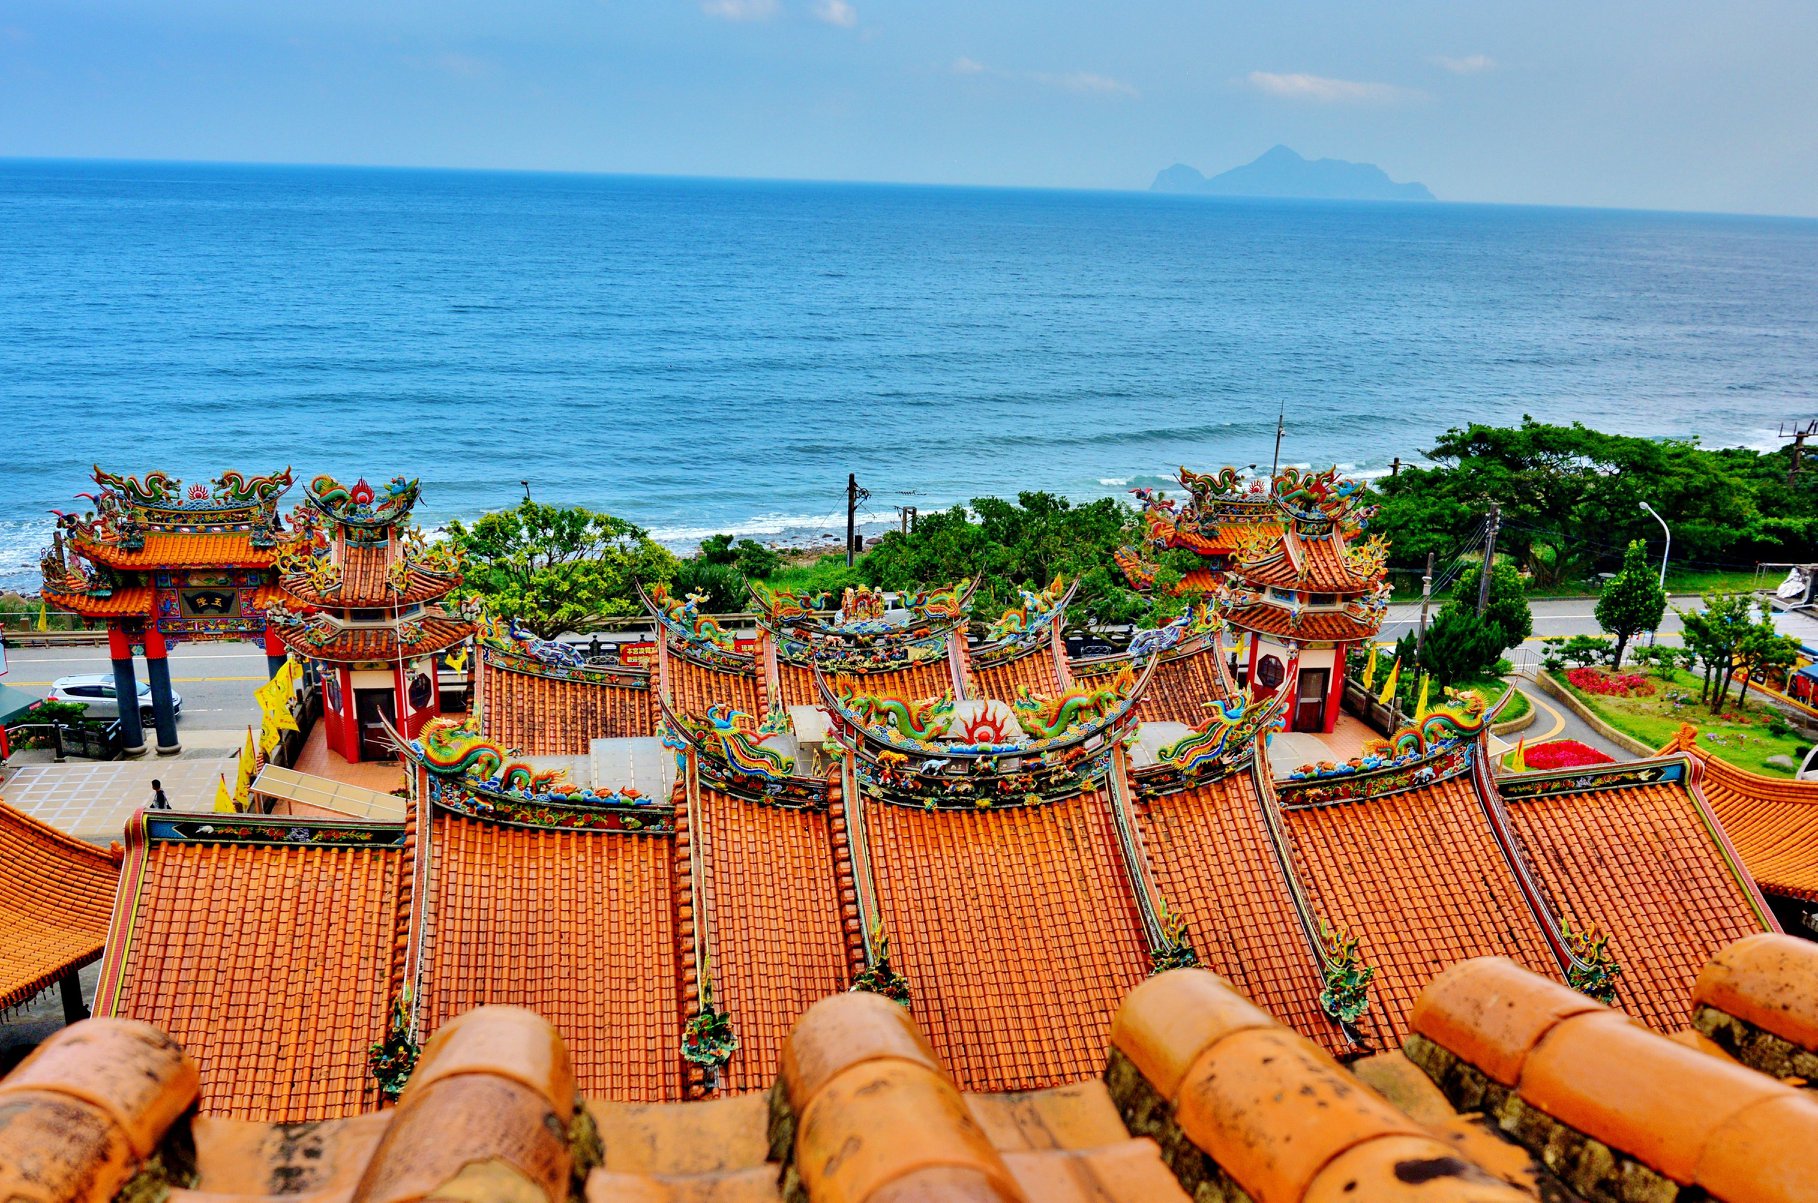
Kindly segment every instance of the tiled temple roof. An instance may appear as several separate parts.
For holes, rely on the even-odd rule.
[[[1255,585],[1283,587],[1308,592],[1359,593],[1373,588],[1381,578],[1380,564],[1374,571],[1357,572],[1347,560],[1352,550],[1341,531],[1335,529],[1322,535],[1302,535],[1292,523],[1275,534],[1274,551],[1253,562],[1244,562],[1241,557],[1228,565],[1227,571]]]
[[[1164,902],[1188,923],[1190,939],[1202,965],[1223,975],[1285,1023],[1335,1054],[1352,1050],[1343,1032],[1321,1009],[1322,969],[1284,878],[1253,772],[1246,768],[1219,780],[1147,801],[1137,808],[1150,873]]]
[[[824,810],[790,809],[743,800],[709,788],[701,788],[688,813],[688,835],[699,855],[699,880],[694,883],[705,906],[708,960],[716,1003],[731,1015],[740,1046],[722,1073],[722,1087],[735,1092],[767,1089],[774,1078],[783,1038],[796,1018],[818,999],[847,989],[855,972],[846,951],[829,818]]]
[[[1384,1045],[1399,1040],[1420,987],[1440,970],[1476,955],[1507,955],[1533,971],[1558,976],[1561,971],[1535,916],[1491,831],[1469,773],[1369,800],[1286,809],[1282,814],[1297,871],[1316,915],[1360,941],[1360,958],[1375,969],[1370,1013]]]
[[[1696,786],[1708,801],[1755,881],[1765,892],[1809,902],[1818,902],[1818,782],[1772,778],[1737,768],[1697,744],[1695,728],[1683,727],[1663,751],[1690,753],[1701,767]]]
[[[413,659],[450,648],[473,634],[475,624],[443,614],[429,612],[417,625],[419,637],[401,641],[398,626],[362,627],[343,627],[333,624],[324,615],[315,615],[296,623],[273,622],[272,628],[290,650],[307,659],[340,663],[393,663],[401,659]]]
[[[1265,603],[1227,612],[1228,620],[1233,627],[1282,640],[1292,639],[1307,642],[1355,642],[1373,637],[1380,626],[1359,622],[1341,609],[1303,610],[1297,620],[1290,610],[1280,605]]]
[[[141,811],[128,827],[128,848],[107,956],[96,998],[96,1014],[149,1021],[178,1038],[200,1067],[202,1112],[275,1122],[303,1122],[356,1114],[378,1106],[378,1088],[367,1067],[367,1050],[387,1029],[398,924],[397,901],[404,858],[401,829],[317,820],[214,816],[152,817]]]
[[[609,684],[552,675],[497,662],[487,647],[479,651],[479,690],[483,735],[527,755],[586,755],[593,739],[653,736],[656,730],[655,695],[647,674],[614,674],[626,683]]]
[[[1052,645],[1045,641],[1016,657],[993,665],[974,666],[971,671],[971,683],[978,697],[1010,701],[1018,697],[1021,690],[1025,688],[1037,696],[1046,697],[1063,692],[1066,687],[1060,680]]]
[[[918,699],[943,696],[955,692],[952,673],[946,660],[942,659],[908,668],[884,672],[859,674],[842,672],[828,674],[828,680],[836,690],[843,687],[874,694]],[[814,699],[818,703],[819,699],[817,694]]]
[[[428,890],[421,900],[425,967],[417,1006],[426,1035],[473,1007],[496,1002],[529,1007],[551,1020],[567,1044],[580,1090],[597,1097],[644,1102],[680,1099],[682,1093],[677,948],[673,910],[672,843],[669,839],[567,830],[527,829],[437,813],[430,821]]]
[[[395,558],[408,553],[392,543],[363,545],[347,543],[338,550],[339,588],[319,590],[305,572],[288,573],[282,578],[285,589],[307,604],[329,607],[358,608],[388,608],[435,600],[444,596],[460,583],[459,573],[430,570],[413,564],[405,572],[402,593],[394,589],[391,571]]]
[[[268,568],[274,564],[282,550],[281,546],[254,547],[254,533],[247,531],[213,531],[183,532],[154,531],[145,533],[142,548],[129,548],[119,543],[105,540],[83,540],[72,542],[71,549],[94,563],[120,570],[142,571],[166,567],[223,567]]]
[[[885,804],[866,804],[864,821],[882,925],[900,973],[908,980],[914,1013],[958,1082],[968,1090],[1029,1090],[1089,1077],[1103,1064],[1109,1021],[1118,999],[1149,971],[1149,954],[1132,887],[1122,867],[1108,801],[1094,790],[1065,802],[1006,810],[935,812]]]
[[[713,705],[720,702],[761,718],[764,708],[760,705],[758,672],[751,670],[736,671],[705,665],[672,646],[667,649],[664,667],[666,694],[672,707],[677,713],[700,717]]]
[[[1593,926],[1608,937],[1610,953],[1621,970],[1616,1003],[1660,1030],[1672,1030],[1684,1022],[1684,1002],[1701,966],[1724,945],[1771,927],[1764,905],[1724,842],[1711,815],[1681,777],[1660,782],[1519,796],[1518,791],[1561,776],[1530,774],[1501,780],[1507,816],[1552,900],[1575,929],[1588,932]]]
[[[103,851],[68,836],[18,810],[0,803],[0,1010],[23,1003],[64,976],[100,958],[119,875],[119,863]]]

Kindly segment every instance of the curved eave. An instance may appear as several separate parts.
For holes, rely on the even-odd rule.
[[[437,653],[452,647],[473,635],[475,626],[465,621],[437,617],[423,620],[424,634],[422,639],[406,644],[399,641],[393,628],[358,628],[337,630],[333,638],[322,644],[312,643],[297,626],[268,621],[268,626],[289,649],[301,657],[311,660],[347,664],[372,663],[394,663]]]
[[[152,616],[155,604],[153,590],[148,586],[129,586],[114,589],[106,596],[55,592],[47,588],[39,595],[47,605],[93,619],[144,616]]]
[[[281,538],[272,547],[253,547],[250,531],[216,532],[182,532],[148,531],[141,548],[129,549],[114,543],[89,539],[72,539],[69,544],[71,551],[95,564],[118,570],[137,571],[176,568],[233,568],[264,569],[272,567],[284,548],[285,540]]]
[[[1355,642],[1373,638],[1380,629],[1381,623],[1361,624],[1339,610],[1302,610],[1297,623],[1292,612],[1273,602],[1264,601],[1242,607],[1222,606],[1226,623],[1234,629],[1284,640],[1340,643]]]
[[[388,608],[435,601],[445,596],[461,583],[462,577],[457,573],[442,573],[414,568],[410,574],[409,586],[403,594],[387,591],[379,595],[349,594],[341,590],[324,593],[315,589],[306,574],[294,573],[283,576],[281,582],[285,590],[306,604],[324,608]]]
[[[921,614],[919,622],[913,621],[891,631],[878,633],[853,632],[837,624],[812,618],[784,620],[777,617],[773,608],[748,580],[746,584],[747,593],[756,604],[757,625],[772,634],[799,638],[809,636],[838,639],[860,645],[882,638],[913,642],[944,635],[966,622],[971,601],[978,586],[978,577],[966,579],[958,604],[960,613],[956,616],[933,619]]]
[[[1155,669],[1153,657],[1128,694],[1112,712],[1096,722],[1056,738],[1000,747],[992,751],[969,751],[951,750],[937,745],[933,747],[883,734],[864,725],[857,715],[843,705],[825,675],[817,666],[814,671],[817,690],[823,705],[835,718],[834,732],[855,732],[854,751],[875,762],[877,750],[890,751],[918,760],[949,760],[963,762],[976,762],[1010,758],[1036,757],[1073,748],[1092,740],[1132,718]]]

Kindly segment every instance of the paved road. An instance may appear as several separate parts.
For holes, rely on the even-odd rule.
[[[1534,619],[1534,634],[1522,647],[1508,654],[1518,669],[1530,669],[1538,663],[1540,642],[1543,638],[1576,635],[1595,635],[1601,633],[1593,613],[1595,599],[1537,600],[1530,604]],[[1420,609],[1418,602],[1393,604],[1390,608],[1380,638],[1385,641],[1394,640],[1417,627]],[[1678,643],[1684,625],[1670,606],[1690,607],[1699,600],[1694,596],[1671,597],[1669,609],[1658,634],[1659,640]],[[1429,619],[1438,612],[1435,604],[1429,612]]]
[[[263,651],[254,645],[228,644],[177,645],[170,652],[172,680],[184,700],[179,729],[233,729],[257,720],[258,708],[252,692],[268,678]],[[7,648],[8,672],[0,682],[44,697],[54,681],[60,677],[85,674],[112,674],[106,646],[84,647],[61,646],[44,648]],[[141,682],[145,679],[145,664],[139,659],[135,668]]]

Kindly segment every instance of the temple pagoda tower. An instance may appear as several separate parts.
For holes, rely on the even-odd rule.
[[[440,711],[435,656],[472,636],[475,625],[438,604],[461,580],[458,558],[452,548],[428,544],[409,519],[419,494],[419,483],[399,476],[377,491],[362,478],[350,488],[329,476],[317,476],[308,484],[306,503],[291,517],[297,537],[278,564],[284,598],[269,613],[271,628],[290,651],[315,665],[322,681],[327,746],[348,761],[388,759],[387,724],[409,739]]]
[[[1288,695],[1284,712],[1288,730],[1329,733],[1337,723],[1348,649],[1378,633],[1387,609],[1386,542],[1379,536],[1361,537],[1374,508],[1358,505],[1360,484],[1338,478],[1336,468],[1316,474],[1288,467],[1275,477],[1269,494],[1278,512],[1279,525],[1255,524],[1241,532],[1219,577],[1214,596],[1230,628],[1250,634],[1246,676],[1253,696],[1270,697],[1285,689]]]
[[[93,476],[99,491],[80,495],[95,507],[82,515],[57,511],[56,534],[42,561],[44,602],[107,624],[123,750],[130,757],[146,751],[134,656],[144,656],[158,755],[180,753],[167,653],[169,644],[186,640],[261,640],[272,670],[282,663],[286,651],[267,628],[266,609],[279,596],[272,567],[289,538],[276,512],[279,499],[292,483],[291,470],[251,478],[229,470],[209,485],[189,485],[159,470],[139,477],[115,475],[96,466]]]

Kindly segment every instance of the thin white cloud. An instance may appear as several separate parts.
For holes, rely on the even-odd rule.
[[[1431,60],[1434,64],[1451,73],[1461,75],[1476,74],[1494,69],[1497,64],[1489,55],[1480,53],[1463,56],[1434,56]]]
[[[1028,77],[1038,83],[1078,93],[1099,95],[1136,97],[1138,93],[1133,86],[1111,77],[1091,72],[1079,71],[1056,75],[1041,73],[1033,73]]]
[[[1085,95],[1137,98],[1140,94],[1133,86],[1115,78],[1095,72],[1079,71],[1063,73],[1006,70],[994,68],[968,57],[961,56],[952,61],[948,69],[952,74],[971,77],[986,76],[1008,81],[1058,89]]]
[[[816,0],[813,13],[817,19],[826,23],[844,28],[854,28],[858,23],[858,14],[852,5],[845,0]]]
[[[1302,73],[1281,73],[1251,71],[1243,81],[1252,89],[1274,97],[1332,104],[1386,104],[1421,98],[1423,94],[1416,90],[1385,83],[1343,80]]]
[[[701,9],[705,14],[729,21],[755,21],[766,20],[775,15],[778,6],[776,0],[702,0]]]

